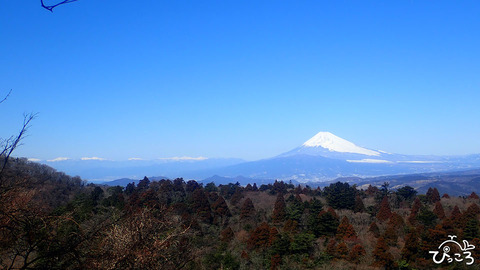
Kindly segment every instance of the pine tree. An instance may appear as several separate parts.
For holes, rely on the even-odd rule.
[[[236,188],[235,191],[232,196],[230,200],[231,204],[237,206],[240,201],[244,196],[243,192],[242,192],[241,188]]]
[[[396,228],[392,225],[388,225],[383,237],[385,241],[388,246],[394,246],[397,244],[398,236]]]
[[[354,212],[363,212],[365,211],[365,207],[361,197],[358,194],[355,199]]]
[[[453,222],[454,226],[458,226],[457,227],[461,226],[462,220],[462,214],[458,207],[459,206],[455,206],[451,213],[450,218]]]
[[[390,218],[390,217],[392,214],[387,196],[385,196],[382,200],[381,205],[380,203],[380,208],[376,216],[378,220],[383,222]]]
[[[283,196],[280,192],[277,196],[277,197],[272,215],[272,221],[275,223],[280,223],[284,221],[285,220],[286,212],[286,204]]]
[[[351,224],[346,216],[344,216],[341,221],[337,229],[337,231],[336,235],[337,239],[355,239],[356,237],[356,233],[354,228],[352,224]]]
[[[479,199],[479,196],[474,192],[472,192],[469,196],[468,198],[471,199]]]
[[[269,246],[270,240],[270,227],[265,221],[261,224],[251,232],[250,237],[247,242],[247,245],[249,249],[254,249],[265,248]]]
[[[404,220],[400,214],[393,212],[389,220],[388,225],[393,227],[397,229],[397,231],[401,230],[405,224]]]
[[[213,209],[215,214],[221,216],[219,217],[223,217],[227,216],[227,217],[231,216],[231,213],[226,202],[222,196],[218,196],[217,200],[212,204],[212,209]]]
[[[475,238],[480,238],[479,226],[479,222],[477,218],[475,216],[467,221],[465,227],[463,231],[463,239],[468,240],[472,240]]]
[[[278,254],[276,254],[272,256],[270,262],[270,270],[274,270],[279,269],[280,264],[282,263],[282,259],[280,255]]]
[[[297,228],[298,224],[298,222],[290,219],[286,221],[284,226],[283,228],[284,232],[295,232]]]
[[[211,223],[212,221],[212,213],[210,205],[207,197],[205,193],[202,188],[198,188],[193,191],[192,198],[192,203],[193,209],[195,209],[198,216],[200,220],[204,222]]]
[[[367,195],[368,196],[372,197],[375,196],[380,193],[379,189],[378,188],[371,185],[370,184],[365,192]]]
[[[247,198],[244,202],[242,206],[240,215],[240,219],[246,219],[254,217],[255,213],[255,209],[252,200],[249,198]]]
[[[438,190],[435,188],[429,188],[426,194],[426,199],[427,197],[428,202],[433,203],[431,204],[438,202],[436,201],[440,201],[440,196]]]
[[[479,214],[480,214],[480,208],[476,203],[472,203],[467,209],[465,212],[465,215],[471,216],[475,216]]]
[[[315,235],[317,237],[324,235],[335,235],[339,222],[338,217],[335,212],[332,208],[329,208],[329,210],[320,212],[315,222],[309,225],[310,229]]]
[[[362,257],[366,255],[366,252],[364,248],[361,244],[356,244],[351,250],[348,257],[348,260],[352,262],[352,263],[359,264],[360,261]]]
[[[341,243],[337,245],[336,252],[338,258],[346,260],[348,257],[349,251],[347,245],[343,242],[341,242]]]
[[[408,262],[415,262],[417,258],[420,247],[419,246],[419,242],[417,236],[413,232],[406,235],[405,240],[405,244],[401,251],[401,254],[402,258]]]
[[[289,219],[295,220],[299,222],[303,214],[305,206],[302,201],[301,197],[297,194],[296,196],[291,195],[288,199],[288,204],[286,210],[286,218]]]
[[[413,203],[408,220],[410,224],[414,224],[416,221],[417,216],[422,206],[422,204],[419,198],[417,196]]]
[[[355,188],[346,183],[337,182],[328,186],[324,188],[324,191],[328,204],[332,207],[336,209],[353,209],[355,205],[355,200],[356,192]]]
[[[446,217],[445,212],[443,207],[440,201],[437,201],[435,204],[435,206],[433,212],[439,219],[442,219]]]
[[[394,261],[393,255],[388,251],[388,246],[387,246],[384,238],[381,236],[378,240],[375,248],[372,255],[374,260],[373,266],[388,267],[394,267],[395,262]]]
[[[335,239],[331,238],[333,239],[330,239],[327,245],[325,252],[329,255],[333,257],[336,257],[336,243]]]

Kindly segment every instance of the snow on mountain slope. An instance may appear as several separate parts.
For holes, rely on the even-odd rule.
[[[307,141],[301,146],[306,147],[321,147],[333,152],[351,153],[372,156],[378,156],[382,155],[379,152],[360,147],[329,132],[319,132],[313,137]]]

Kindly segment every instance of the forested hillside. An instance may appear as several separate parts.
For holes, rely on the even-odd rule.
[[[336,182],[322,189],[277,182],[258,186],[253,183],[243,187],[238,184],[218,185],[211,183],[203,185],[193,180],[186,181],[182,179],[151,181],[146,177],[137,184],[129,184],[124,188],[87,184],[78,177],[71,177],[45,166],[29,162],[23,159],[12,159],[0,179],[0,268],[5,269],[380,269],[430,269],[438,267],[457,269],[476,269],[480,260],[478,248],[471,251],[476,263],[470,266],[464,260],[435,264],[429,251],[438,251],[438,246],[451,235],[456,235],[459,243],[464,240],[480,248],[479,217],[479,197],[474,193],[467,197],[455,197],[440,193],[435,189],[429,189],[427,193],[419,195],[413,188],[407,186],[391,191],[388,184],[361,190],[346,183]]]

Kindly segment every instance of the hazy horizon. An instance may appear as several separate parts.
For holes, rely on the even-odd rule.
[[[59,157],[121,160],[181,157],[236,158],[255,160],[272,157],[297,147],[320,131],[327,131],[363,147],[401,154],[422,155],[458,155],[480,153],[480,111],[477,104],[480,99],[480,37],[475,34],[480,27],[478,2],[406,2],[388,3],[347,1],[343,2],[227,2],[216,1],[197,3],[149,1],[138,4],[108,0],[99,2],[81,1],[57,7],[52,14],[32,2],[6,1],[0,17],[0,34],[5,40],[1,43],[0,92],[2,96],[12,89],[12,94],[0,107],[2,118],[1,138],[7,138],[19,130],[24,112],[39,112],[22,146],[13,155],[50,161]]]

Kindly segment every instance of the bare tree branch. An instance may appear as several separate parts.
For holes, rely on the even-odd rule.
[[[44,0],[41,0],[41,3],[42,7],[52,12],[53,12],[53,9],[58,6],[65,4],[72,3],[72,2],[76,2],[78,0],[66,0],[56,3],[58,4],[50,5],[46,5],[44,2]]]
[[[37,114],[31,113],[29,114],[24,114],[24,119],[22,127],[17,136],[13,136],[3,142],[2,143],[1,147],[3,148],[1,152],[0,153],[0,158],[3,158],[3,163],[2,167],[0,171],[0,176],[1,176],[7,164],[8,160],[12,153],[17,147],[21,145],[21,141],[25,136],[30,126],[31,121],[37,116]]]
[[[7,101],[7,99],[10,95],[12,91],[11,89],[6,96],[0,101],[0,104],[4,102],[6,99]]]

